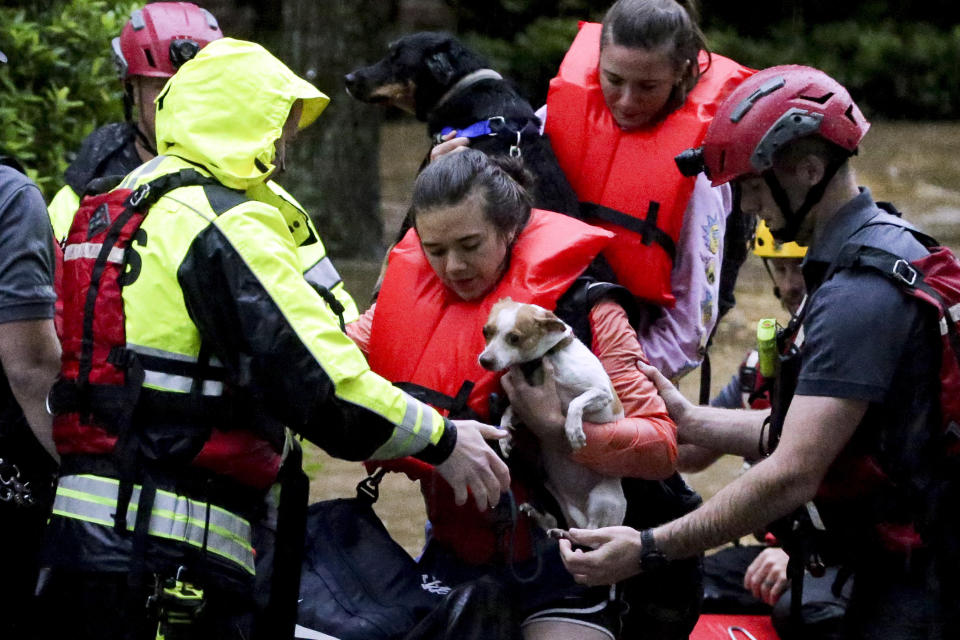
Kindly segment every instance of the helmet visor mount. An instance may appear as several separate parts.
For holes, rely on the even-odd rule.
[[[806,111],[798,108],[791,108],[786,112],[769,128],[755,148],[749,161],[759,175],[772,167],[778,150],[784,146],[803,137],[815,134],[819,131],[823,118],[823,114]]]
[[[172,39],[169,46],[169,60],[174,69],[178,69],[185,63],[197,55],[201,47],[197,41],[187,38]],[[129,67],[123,54],[121,49],[119,36],[111,40],[111,45],[114,61],[119,75],[122,80],[126,80],[129,75],[139,75],[137,74],[129,74]]]
[[[169,48],[169,57],[174,69],[179,69],[182,65],[196,56],[200,49],[199,43],[192,39],[184,38],[171,40]]]
[[[209,42],[224,37],[216,20],[207,10],[189,2],[155,2],[132,11],[118,38],[111,46],[123,81],[132,76],[168,78],[174,75],[179,67],[197,54],[199,50]]]
[[[677,155],[674,159],[680,173],[686,177],[694,177],[703,172],[709,178],[709,173],[707,165],[704,159],[702,146],[695,148],[689,148]]]

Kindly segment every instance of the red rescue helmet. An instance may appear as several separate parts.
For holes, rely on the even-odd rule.
[[[119,37],[112,40],[112,49],[121,79],[125,80],[130,76],[171,77],[182,64],[196,55],[199,50],[209,42],[223,37],[216,18],[206,10],[188,2],[161,2],[147,5],[132,12]]]
[[[822,71],[807,66],[785,65],[761,70],[741,83],[724,101],[709,126],[699,150],[690,150],[678,156],[677,163],[684,175],[692,175],[704,169],[714,187],[747,175],[760,175],[772,167],[775,154],[780,147],[802,137],[816,135],[853,154],[870,126],[844,87]]]

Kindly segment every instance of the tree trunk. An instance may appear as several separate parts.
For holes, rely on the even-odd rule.
[[[383,0],[284,0],[283,5],[282,28],[273,50],[298,74],[310,80],[331,98],[331,103],[315,124],[300,134],[292,147],[287,173],[278,178],[312,214],[328,251],[335,255],[359,258],[379,258],[384,250],[380,206],[379,167],[379,131],[382,109],[353,100],[344,91],[343,77],[348,71],[381,57],[386,49],[385,30],[395,11],[395,2]]]

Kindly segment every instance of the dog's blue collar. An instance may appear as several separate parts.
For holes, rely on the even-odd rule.
[[[520,125],[510,122],[503,116],[494,116],[461,128],[444,127],[435,135],[434,143],[439,144],[443,141],[443,137],[456,130],[458,137],[465,137],[471,140],[492,136],[498,136],[505,137],[510,143],[509,156],[520,157],[521,153],[520,145],[523,140],[537,137],[541,134],[539,128],[535,122],[530,122]]]
[[[505,123],[505,118],[502,116],[495,116],[476,122],[466,127],[458,129],[454,127],[445,127],[438,133],[438,139],[456,130],[458,137],[465,137],[470,139],[474,139],[486,136],[493,135],[503,130]],[[495,131],[493,127],[497,127]]]

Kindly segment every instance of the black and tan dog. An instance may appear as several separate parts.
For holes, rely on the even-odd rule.
[[[560,168],[547,138],[540,135],[540,122],[529,102],[523,98],[511,84],[487,66],[484,60],[450,35],[433,32],[420,32],[403,37],[391,44],[387,56],[372,65],[354,70],[345,76],[347,91],[354,98],[364,102],[391,105],[413,114],[427,125],[428,133],[434,143],[449,130],[471,139],[471,146],[488,154],[519,155],[535,178],[534,206],[577,216],[578,207],[576,195]]]

